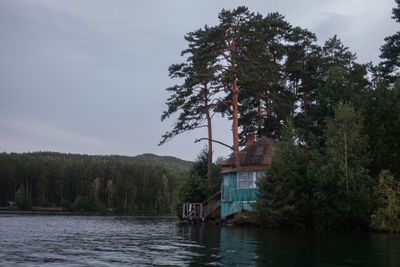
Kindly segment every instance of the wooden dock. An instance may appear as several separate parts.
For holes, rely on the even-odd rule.
[[[213,195],[203,202],[201,203],[183,203],[182,214],[182,218],[185,219],[190,222],[197,223],[204,222],[207,217],[214,212],[217,208],[221,206],[221,204],[220,200],[217,200],[217,201],[214,205],[204,212],[203,211],[203,206],[204,206],[214,198],[221,195],[221,191],[218,191]]]

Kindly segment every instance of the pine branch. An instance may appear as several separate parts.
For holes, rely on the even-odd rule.
[[[207,140],[220,144],[229,148],[232,150],[233,150],[233,147],[219,141],[210,139],[208,138],[199,138],[201,139],[197,139],[196,138],[195,143],[199,142],[203,140]]]

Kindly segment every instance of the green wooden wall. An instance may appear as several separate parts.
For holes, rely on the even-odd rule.
[[[234,213],[244,210],[252,210],[251,203],[255,203],[257,190],[256,188],[246,189],[237,189],[237,173],[223,173],[222,176],[221,209],[221,217],[225,217]]]

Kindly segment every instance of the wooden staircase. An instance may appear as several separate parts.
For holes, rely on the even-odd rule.
[[[211,207],[211,208],[207,210],[203,216],[203,219],[205,219],[213,212],[219,207],[221,206],[221,202],[222,201],[218,200],[215,205]]]

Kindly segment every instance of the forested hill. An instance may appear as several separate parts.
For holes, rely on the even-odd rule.
[[[0,153],[0,206],[5,206],[8,200],[16,200],[20,207],[27,210],[32,206],[62,206],[68,209],[90,211],[101,210],[140,211],[156,211],[167,212],[171,210],[176,200],[177,189],[184,173],[188,170],[192,163],[177,158],[150,154],[146,154],[133,157],[113,155],[106,156],[73,154],[50,152],[34,152],[30,153]]]
[[[139,155],[132,158],[132,160],[139,163],[150,164],[151,164],[164,167],[170,169],[172,169],[177,172],[182,173],[183,173],[189,170],[189,169],[193,164],[193,162],[180,159],[175,157],[169,156],[159,156],[154,154],[148,153],[144,153],[146,154]]]
[[[193,162],[184,160],[171,156],[161,156],[150,153],[147,153],[135,156],[111,155],[99,155],[77,154],[69,153],[47,152],[30,152],[26,153],[10,153],[16,155],[36,157],[52,157],[56,159],[88,160],[113,161],[120,161],[128,163],[137,163],[147,165],[153,165],[170,169],[180,174],[182,174],[189,170],[193,163]]]

